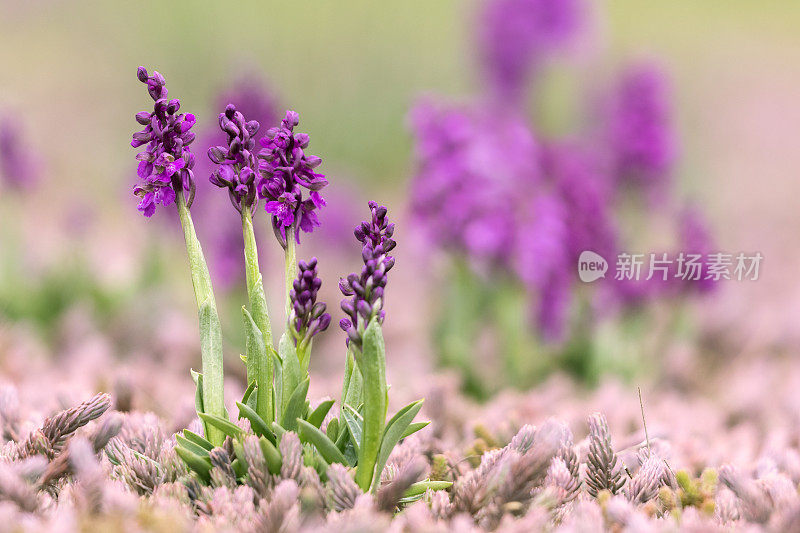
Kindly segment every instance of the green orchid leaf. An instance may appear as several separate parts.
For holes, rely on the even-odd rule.
[[[326,428],[326,435],[332,440],[337,441],[339,434],[339,419],[333,417],[329,422]]]
[[[354,440],[351,438],[345,441],[344,449],[343,454],[347,460],[347,464],[351,467],[357,466],[358,462],[358,452],[357,448],[354,444]],[[349,430],[343,432],[348,436],[350,435]]]
[[[176,434],[176,440],[178,445],[191,452],[201,457],[209,457],[209,451],[203,447],[185,438],[180,435]]]
[[[279,474],[282,466],[282,458],[280,453],[273,443],[261,436],[259,443],[267,465],[269,472],[274,475]]]
[[[270,428],[276,436],[276,440],[279,441],[286,432],[286,429],[284,428],[279,424],[275,422],[273,422],[270,426]]]
[[[183,436],[188,440],[200,446],[206,450],[209,451],[213,449],[213,445],[209,441],[203,437],[187,429],[183,429]]]
[[[412,496],[400,498],[397,505],[403,507],[416,502],[424,498],[424,493]]]
[[[235,439],[240,437],[243,430],[228,420],[221,417],[216,416],[204,413],[200,413],[199,415],[201,419],[208,423],[208,425],[218,430],[225,435]]]
[[[349,405],[345,404],[342,410],[342,414],[348,429],[352,438],[352,444],[357,455],[360,448],[360,443],[363,436],[363,425],[364,421],[362,416]]]
[[[271,355],[267,353],[267,348],[264,342],[264,336],[248,310],[242,305],[242,314],[246,335],[247,371],[247,381],[256,384],[256,402],[255,410],[263,420],[268,421],[273,420],[273,411],[271,387],[272,371],[271,364]]]
[[[306,407],[306,398],[310,382],[310,378],[307,378],[299,384],[298,384],[288,401],[281,422],[282,427],[289,431],[295,431],[297,428],[297,420],[301,418],[305,415]]]
[[[176,446],[175,450],[177,454],[192,471],[196,473],[201,480],[207,484],[210,480],[210,476],[211,464],[210,459],[202,457],[190,451],[185,449],[180,446]]]
[[[242,398],[241,403],[247,404],[249,399],[250,399],[252,394],[255,391],[257,384],[255,380],[250,381],[248,386],[244,393]]]
[[[195,394],[195,406],[197,414],[205,412],[203,404],[203,377],[202,373],[197,372],[190,368],[190,373],[196,387]],[[208,426],[202,421],[204,434],[209,436]]]
[[[335,441],[337,448],[344,453],[345,450],[348,444],[351,440],[351,434],[347,426],[346,422],[342,417],[341,428],[338,435]]]
[[[267,424],[252,408],[252,407],[239,402],[235,403],[239,409],[239,417],[249,420],[251,427],[256,435],[265,437],[272,442],[275,443],[275,436]]]
[[[430,421],[425,421],[423,422],[417,422],[411,423],[401,437],[401,440],[417,432],[426,427],[430,424]]]
[[[283,421],[289,403],[298,386],[306,377],[303,373],[298,359],[295,344],[289,332],[284,333],[279,342],[279,347],[280,357],[282,361],[281,374],[281,399],[282,403],[280,411],[281,415],[280,420]]]
[[[223,355],[221,326],[209,280],[208,285],[209,294],[199,307],[199,316],[203,373],[202,387],[203,407],[204,413],[221,417],[225,415],[223,377]],[[224,435],[213,427],[208,427],[208,434],[209,441],[216,445],[221,445],[224,439]],[[204,276],[208,275],[206,268]]]
[[[379,455],[385,424],[387,405],[386,399],[387,395],[385,371],[385,347],[381,327],[376,318],[369,323],[364,333],[361,354],[355,357],[363,379],[363,388],[364,420],[362,437],[360,445],[355,481],[362,490],[368,492],[373,483],[376,461]]]
[[[237,479],[237,480],[243,477],[247,474],[247,463],[237,458],[232,461],[231,466]]]
[[[436,491],[449,489],[454,483],[447,481],[434,481],[428,479],[420,481],[413,484],[407,489],[402,498],[410,498],[419,495],[423,495],[428,489]]]
[[[304,420],[298,420],[299,431],[298,434],[302,442],[313,444],[322,457],[329,463],[335,463],[348,464],[344,456],[330,439],[316,427]]]
[[[389,457],[391,452],[411,423],[421,408],[424,400],[418,400],[401,409],[389,422],[386,426],[381,442],[380,449],[375,465],[375,473],[372,484],[371,490],[376,490],[379,483],[381,474]]]
[[[320,403],[314,411],[308,416],[307,421],[316,427],[319,428],[330,410],[334,404],[334,400],[326,400]]]

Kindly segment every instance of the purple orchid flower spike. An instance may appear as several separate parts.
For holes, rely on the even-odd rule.
[[[381,324],[384,320],[383,299],[388,273],[395,264],[394,257],[387,255],[397,244],[391,238],[394,232],[394,224],[388,223],[386,207],[371,201],[369,205],[372,215],[371,220],[362,222],[354,231],[357,240],[363,243],[362,254],[364,265],[360,275],[353,273],[340,280],[339,287],[345,298],[341,303],[341,308],[348,317],[340,321],[340,326],[348,335],[347,343],[354,342],[360,349],[364,331],[371,320],[376,317]]]
[[[22,122],[19,118],[9,115],[0,117],[0,181],[17,190],[32,188],[36,184],[39,178],[40,170],[35,154],[25,142]]]
[[[644,64],[630,67],[625,71],[612,98],[609,134],[615,174],[620,185],[637,186],[650,194],[651,200],[660,202],[675,162],[677,140],[670,118],[671,112],[668,85],[666,75],[654,65]]]
[[[257,199],[255,183],[258,167],[255,151],[255,137],[261,126],[256,120],[247,121],[242,113],[238,111],[234,104],[228,104],[224,112],[219,114],[219,125],[221,130],[227,134],[227,146],[214,146],[208,149],[208,155],[212,162],[218,165],[209,179],[211,183],[221,188],[227,188],[232,204],[241,213],[243,209],[248,209],[252,212],[256,209]]]
[[[195,134],[190,131],[196,122],[195,115],[179,113],[181,104],[178,99],[167,100],[167,90],[164,77],[155,70],[150,76],[144,67],[138,67],[137,78],[148,87],[148,92],[155,103],[153,112],[142,111],[136,115],[136,121],[144,127],[141,131],[134,133],[131,145],[135,148],[146,145],[145,149],[135,156],[140,161],[137,172],[140,182],[134,189],[134,194],[140,198],[138,208],[147,218],[154,214],[157,204],[168,206],[175,202],[176,194],[188,192],[187,206],[191,206],[195,188],[192,169],[196,159],[188,146],[195,140]]]
[[[263,147],[259,154],[259,177],[257,183],[258,197],[266,200],[265,209],[272,217],[272,222],[277,238],[285,248],[287,244],[287,229],[293,229],[295,241],[299,244],[299,231],[311,232],[315,227],[320,225],[316,210],[326,205],[319,191],[329,183],[323,174],[315,173],[314,169],[321,163],[321,158],[304,153],[310,142],[309,135],[302,133],[294,133],[294,128],[299,124],[299,116],[296,112],[289,110],[279,126],[270,128],[260,142]],[[303,188],[308,192],[306,197]]]
[[[315,335],[327,329],[331,321],[331,316],[326,311],[326,304],[316,301],[322,282],[317,273],[317,259],[316,257],[307,262],[301,260],[298,264],[298,277],[294,281],[290,296],[292,304],[289,319],[289,324],[297,345],[307,345]]]
[[[479,24],[479,52],[493,96],[505,105],[518,106],[525,98],[527,84],[540,68],[545,59],[555,51],[569,44],[578,35],[583,23],[586,8],[581,0],[489,0],[481,13]]]

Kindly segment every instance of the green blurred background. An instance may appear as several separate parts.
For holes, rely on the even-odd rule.
[[[356,1],[276,2],[90,2],[42,1],[0,3],[0,110],[17,114],[44,168],[43,183],[32,202],[6,206],[0,224],[22,226],[18,241],[35,238],[43,245],[27,252],[59,260],[92,238],[100,251],[92,252],[110,281],[132,277],[127,253],[164,228],[141,221],[130,193],[135,176],[134,152],[128,145],[136,113],[150,104],[134,74],[138,64],[165,73],[171,93],[202,119],[219,112],[211,107],[217,92],[239,72],[260,68],[282,107],[297,109],[332,182],[341,179],[358,184],[364,198],[380,194],[389,205],[403,205],[411,169],[410,142],[404,122],[409,106],[419,94],[429,92],[461,98],[476,94],[481,77],[474,59],[475,1],[395,2]],[[765,3],[746,0],[613,1],[595,3],[590,38],[547,76],[539,106],[531,110],[547,132],[567,132],[582,98],[626,61],[644,56],[658,59],[671,75],[682,155],[678,179],[684,191],[706,207],[723,250],[762,250],[768,266],[758,284],[735,286],[719,308],[741,310],[765,334],[781,338],[800,310],[794,276],[800,261],[795,245],[800,225],[796,209],[800,123],[797,86],[800,81],[800,3],[790,0]],[[108,232],[81,232],[80,214],[91,211]]]
[[[423,91],[459,95],[471,92],[479,78],[472,58],[475,2],[440,0],[433,2],[316,1],[312,2],[93,2],[41,1],[19,3],[2,2],[0,26],[0,99],[4,106],[22,110],[38,145],[53,154],[53,181],[107,195],[119,189],[129,154],[122,149],[132,130],[131,113],[147,104],[133,74],[139,63],[165,73],[173,93],[199,115],[218,112],[207,108],[226,77],[243,68],[261,67],[281,102],[298,110],[317,150],[333,168],[345,168],[369,188],[385,184],[400,189],[408,173],[409,143],[403,120],[413,96]],[[608,63],[646,53],[665,62],[674,77],[685,165],[699,175],[710,175],[708,166],[709,108],[748,105],[741,93],[749,87],[777,83],[800,73],[798,28],[800,24],[800,3],[789,1],[763,3],[741,0],[642,2],[635,0],[617,0],[595,3],[595,41],[583,61],[591,63],[597,76]],[[574,92],[574,85],[555,82],[554,86]]]

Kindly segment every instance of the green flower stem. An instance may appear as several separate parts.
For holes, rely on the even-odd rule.
[[[257,385],[257,393],[256,412],[268,423],[274,421],[273,394],[273,355],[274,349],[271,326],[262,278],[259,265],[257,248],[250,209],[244,208],[242,212],[242,219],[246,273],[246,282],[251,314],[254,322],[262,334],[265,350],[248,355],[248,372],[247,379],[249,384],[255,380]],[[249,361],[250,356],[257,356],[259,361]]]
[[[491,388],[487,379],[476,370],[476,363],[473,355],[477,341],[478,334],[484,326],[481,322],[487,305],[486,296],[466,260],[457,258],[453,265],[452,282],[443,301],[447,303],[440,312],[441,318],[437,328],[436,342],[439,344],[440,366],[455,368],[461,373],[465,390],[471,395],[481,399],[487,398]]]
[[[293,282],[297,276],[296,244],[294,235],[296,226],[292,225],[286,229],[286,237],[287,245],[285,251],[285,271],[286,293],[286,312],[287,322],[291,313],[292,305],[290,293],[293,287]]]
[[[202,393],[204,413],[222,417],[226,417],[224,402],[223,382],[224,378],[223,361],[222,333],[209,272],[189,211],[182,193],[178,193],[176,201],[179,215],[184,234],[189,261],[191,276],[199,314],[203,381]],[[218,429],[207,425],[208,440],[216,446],[222,445],[225,435]]]
[[[494,301],[495,308],[494,317],[497,325],[501,349],[504,359],[506,382],[522,390],[530,385],[531,369],[531,362],[535,361],[534,341],[526,335],[528,328],[526,321],[525,310],[524,291],[512,283],[501,283],[492,296]]]

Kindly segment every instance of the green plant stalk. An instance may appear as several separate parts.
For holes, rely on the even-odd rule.
[[[281,378],[281,395],[280,412],[283,413],[299,378],[300,371],[299,366],[300,355],[296,349],[286,350],[279,346],[279,352],[283,362],[280,374]],[[289,321],[292,311],[291,293],[297,274],[296,245],[294,235],[295,226],[292,225],[286,229],[285,266],[285,307],[287,332],[283,336],[291,336]],[[289,357],[293,357],[298,361],[287,361],[287,353]],[[280,416],[276,415],[276,419],[280,420]]]
[[[296,244],[294,235],[295,231],[295,224],[286,229],[286,239],[287,245],[285,251],[285,272],[286,294],[286,309],[287,323],[292,309],[292,305],[290,293],[293,287],[293,283],[297,276]]]
[[[439,365],[454,368],[461,373],[464,391],[479,399],[486,399],[492,387],[487,379],[476,371],[476,363],[473,355],[481,327],[482,311],[488,304],[480,286],[480,281],[476,279],[467,262],[462,258],[457,258],[454,263],[452,282],[444,299],[448,304],[440,310],[440,320],[435,338],[440,356]]]
[[[185,239],[192,281],[199,315],[203,381],[203,407],[206,413],[217,416],[226,417],[223,386],[224,379],[222,333],[211,281],[207,265],[183,194],[179,192],[176,199],[177,207]],[[206,425],[208,432],[207,439],[216,446],[222,445],[225,435],[218,429]]]
[[[257,248],[250,209],[242,208],[242,218],[246,272],[246,282],[251,314],[256,325],[262,333],[265,351],[257,354],[261,360],[251,362],[248,357],[247,370],[247,379],[249,383],[255,380],[257,385],[257,396],[256,411],[268,424],[274,420],[273,394],[273,353],[274,349],[271,326],[262,278],[259,265]]]
[[[495,307],[494,319],[497,325],[502,354],[504,358],[505,382],[519,389],[523,389],[530,385],[531,371],[530,362],[534,360],[533,348],[535,344],[532,338],[526,338],[527,326],[525,318],[525,303],[521,297],[525,292],[514,285],[508,286],[501,286],[492,295]]]
[[[374,473],[386,421],[387,401],[387,389],[385,373],[385,347],[381,327],[378,323],[377,318],[373,318],[364,332],[362,350],[360,355],[357,350],[354,354],[363,379],[364,417],[362,440],[360,447],[355,481],[364,492],[368,492],[372,484],[373,476],[380,476],[380,472]]]

